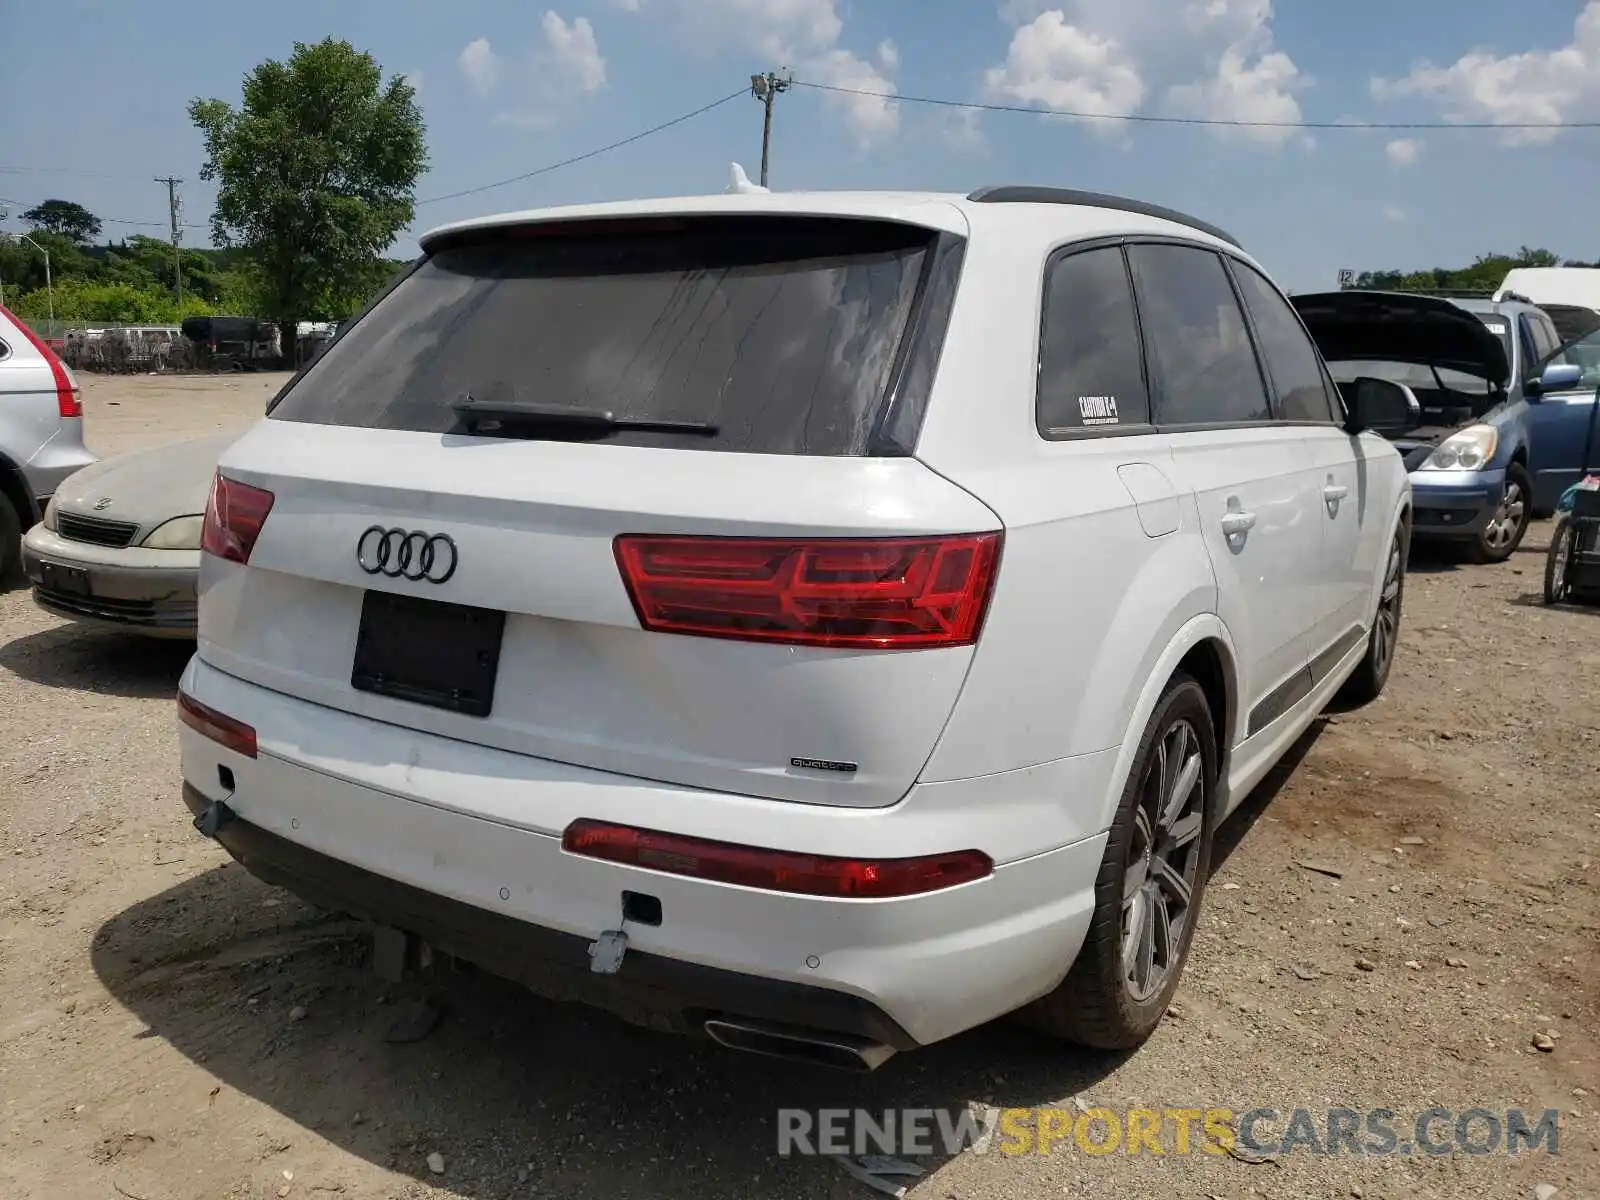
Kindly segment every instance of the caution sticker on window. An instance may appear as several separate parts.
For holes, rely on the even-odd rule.
[[[1115,396],[1080,396],[1078,400],[1082,423],[1087,426],[1120,423],[1120,417]]]

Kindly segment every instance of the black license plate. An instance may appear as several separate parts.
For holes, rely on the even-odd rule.
[[[88,597],[92,594],[89,574],[87,569],[40,561],[41,585],[45,590],[83,597]]]
[[[354,689],[484,718],[491,713],[505,618],[504,612],[444,602],[370,591],[364,597],[351,678]]]

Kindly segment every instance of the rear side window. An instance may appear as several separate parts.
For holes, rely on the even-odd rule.
[[[1235,261],[1232,270],[1248,309],[1276,392],[1278,415],[1284,421],[1335,422],[1318,352],[1295,312],[1274,286],[1252,268]]]
[[[462,402],[610,415],[611,427],[573,425],[538,435],[625,443],[761,453],[842,456],[870,454],[937,234],[925,229],[874,220],[748,217],[602,221],[485,231],[439,248],[350,329],[280,398],[272,419],[441,434],[468,432],[451,406]],[[695,430],[620,429],[618,422],[687,423]]]
[[[1559,342],[1553,327],[1548,321],[1534,315],[1528,318],[1533,340],[1534,364],[1541,363],[1559,347]]]
[[[1154,376],[1156,424],[1161,425],[1221,424],[1264,421],[1270,418],[1267,396],[1253,347],[1231,283],[1217,253],[1182,245],[1150,244],[1129,247],[1147,350]]]
[[[1107,247],[1061,256],[1049,267],[1045,287],[1037,404],[1037,425],[1042,436],[1055,439],[1087,429],[1149,425],[1149,401],[1136,313],[1126,264],[1120,247]]]

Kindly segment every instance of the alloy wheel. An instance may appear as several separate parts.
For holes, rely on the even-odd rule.
[[[1526,507],[1526,502],[1521,487],[1514,482],[1508,481],[1505,486],[1505,493],[1495,514],[1485,529],[1485,544],[1491,551],[1499,551],[1510,545],[1523,525]]]
[[[1157,740],[1141,789],[1123,888],[1121,955],[1121,976],[1132,999],[1141,1004],[1160,993],[1179,964],[1185,924],[1190,918],[1198,877],[1207,793],[1201,778],[1205,762],[1199,738],[1190,722],[1178,719]]]
[[[1398,538],[1392,546],[1385,574],[1374,629],[1373,649],[1375,674],[1381,682],[1387,671],[1396,645],[1400,615],[1401,593],[1402,547]]]

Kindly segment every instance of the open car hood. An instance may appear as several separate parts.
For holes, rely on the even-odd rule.
[[[1445,300],[1426,296],[1353,290],[1297,296],[1291,298],[1327,362],[1359,360],[1423,365],[1473,375],[1498,388],[1504,386],[1510,374],[1503,343],[1477,316]]]

